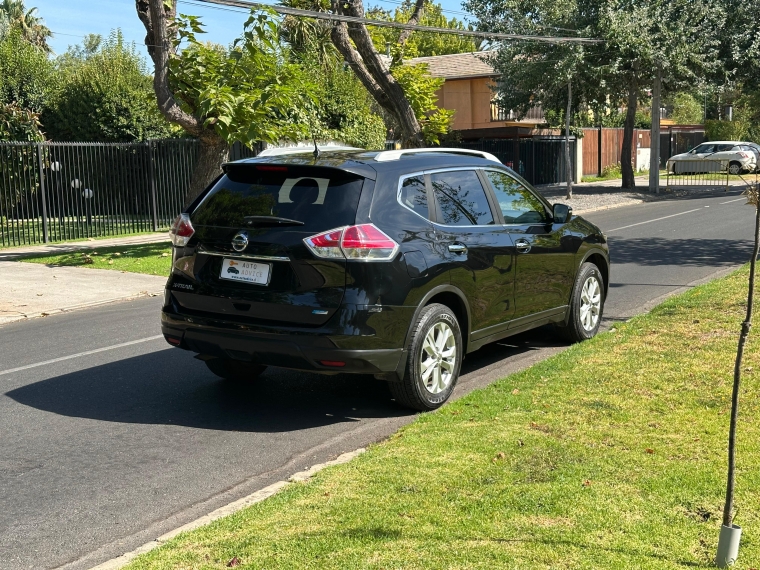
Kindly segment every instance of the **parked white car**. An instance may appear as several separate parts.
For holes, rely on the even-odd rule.
[[[714,141],[701,144],[686,153],[679,154],[669,158],[668,167],[673,174],[714,172],[727,170],[731,174],[739,174],[743,172],[755,172],[758,167],[758,154],[755,149],[757,145],[753,143],[733,141]]]

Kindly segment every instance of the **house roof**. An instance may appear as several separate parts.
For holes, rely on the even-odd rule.
[[[434,56],[414,58],[407,61],[408,64],[413,65],[425,63],[428,67],[430,74],[434,77],[438,77],[448,79],[456,79],[478,77],[489,77],[497,74],[491,65],[485,62],[482,58],[487,53],[483,52],[470,52],[468,53]]]

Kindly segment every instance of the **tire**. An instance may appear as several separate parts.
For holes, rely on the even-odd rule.
[[[254,381],[266,368],[266,366],[225,358],[213,358],[204,362],[211,372],[223,379],[238,383],[244,383]]]
[[[408,357],[403,381],[389,383],[391,393],[400,405],[419,411],[430,411],[438,408],[446,402],[453,391],[458,379],[463,357],[463,346],[461,330],[455,314],[447,307],[440,304],[432,304],[423,308],[413,327],[411,338],[408,347]]]
[[[595,264],[587,262],[581,265],[576,278],[569,307],[570,315],[566,325],[557,326],[558,332],[562,337],[571,342],[580,342],[591,338],[596,335],[600,327],[604,304],[604,283],[601,273]]]
[[[738,162],[731,162],[729,165],[728,170],[729,174],[734,175],[740,175],[743,170],[743,169],[742,165]]]

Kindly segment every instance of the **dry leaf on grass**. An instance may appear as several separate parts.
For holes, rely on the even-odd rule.
[[[225,565],[228,567],[235,567],[240,565],[241,563],[240,559],[236,556],[235,556]]]

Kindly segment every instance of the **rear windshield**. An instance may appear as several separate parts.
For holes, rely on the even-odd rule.
[[[354,223],[364,178],[333,169],[293,167],[261,166],[246,165],[239,167],[232,167],[207,194],[191,216],[193,224],[203,226],[244,227],[246,216],[272,216],[301,221],[304,225],[289,228],[313,232],[318,232]]]

